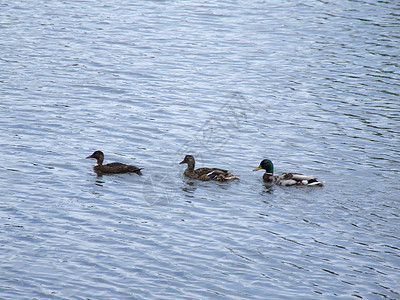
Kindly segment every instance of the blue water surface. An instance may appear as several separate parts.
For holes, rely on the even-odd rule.
[[[18,0],[0,4],[0,255],[0,299],[310,299],[321,298],[358,299],[400,299],[400,294],[400,80],[400,7],[397,1],[274,1],[97,1],[34,1]],[[294,171],[315,175],[326,183],[323,188],[264,186],[261,171],[252,171],[265,157],[274,161],[276,173]],[[178,164],[186,154],[194,155],[198,166],[227,168],[241,179],[226,183],[194,181],[183,176],[184,166]],[[84,158],[96,150],[103,150],[106,162],[117,161],[143,167],[143,175],[129,174],[97,176],[92,168],[95,162]]]

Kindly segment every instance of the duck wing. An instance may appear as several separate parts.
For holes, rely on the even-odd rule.
[[[212,168],[208,168],[204,167],[203,168],[199,168],[195,170],[194,171],[195,174],[199,176],[206,175],[214,170]]]
[[[284,173],[277,176],[276,177],[276,183],[280,185],[288,186],[295,185],[311,185],[322,186],[323,184],[322,182],[318,181],[318,179],[314,176],[297,173]]]
[[[195,178],[198,179],[205,181],[211,180],[222,181],[238,178],[239,177],[230,173],[226,170],[217,168],[208,168],[204,167],[194,170],[193,173],[195,174]]]
[[[122,163],[114,162],[115,163],[111,163],[104,165],[102,165],[100,171],[104,172],[105,173],[123,173],[134,172],[138,172],[142,169],[132,165],[127,165]]]
[[[238,178],[238,176],[234,175],[226,170],[217,168],[213,168],[207,175],[209,177],[214,180],[221,181],[229,180]]]
[[[316,178],[317,177],[313,176],[297,173],[289,173],[291,174],[293,179],[296,180],[301,180],[299,181],[307,180],[307,181],[311,180],[315,180]]]
[[[274,180],[276,184],[284,186],[289,186],[296,185],[298,181],[294,179],[293,178],[293,174],[291,173],[284,173],[276,176],[274,176]]]

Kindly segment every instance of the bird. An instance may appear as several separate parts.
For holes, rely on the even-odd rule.
[[[184,175],[192,179],[195,179],[203,181],[210,181],[208,180],[220,181],[220,182],[234,179],[238,179],[238,176],[231,173],[226,170],[217,168],[208,168],[204,167],[202,168],[194,169],[195,165],[195,158],[191,155],[186,155],[183,161],[178,164],[187,164],[188,166],[186,170],[184,171]]]
[[[140,171],[144,168],[139,168],[135,166],[131,165],[128,165],[116,162],[103,165],[104,157],[104,155],[102,151],[95,151],[90,156],[86,157],[87,159],[92,158],[96,159],[97,161],[96,165],[94,167],[94,171],[99,174],[112,174],[125,173],[134,172],[138,174],[142,174],[141,173]]]
[[[304,186],[323,186],[323,182],[318,180],[315,176],[306,175],[298,173],[283,173],[279,175],[273,175],[274,167],[272,161],[268,159],[263,159],[259,166],[252,171],[256,171],[262,169],[266,171],[263,176],[264,182],[272,184],[274,183],[278,185],[285,186],[301,185]]]

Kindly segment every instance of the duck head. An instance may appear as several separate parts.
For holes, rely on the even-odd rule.
[[[195,164],[195,160],[193,156],[191,155],[186,155],[183,161],[178,164],[186,164],[184,163],[188,164],[188,168],[190,169],[194,169]]]
[[[86,159],[92,158],[97,160],[97,165],[102,165],[102,164],[104,160],[104,155],[102,151],[96,151],[94,152],[89,156],[85,158],[88,158]]]
[[[272,161],[268,159],[263,159],[265,160],[262,160],[259,166],[252,171],[256,171],[262,169],[266,170],[267,173],[273,174],[274,168]]]

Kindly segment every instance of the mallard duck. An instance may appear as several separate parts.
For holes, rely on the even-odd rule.
[[[238,178],[238,176],[232,174],[226,170],[221,169],[217,168],[202,168],[194,169],[195,165],[195,158],[191,155],[186,155],[184,159],[180,164],[186,163],[188,166],[184,173],[187,177],[204,181],[214,180],[217,181],[225,181]]]
[[[140,170],[142,169],[135,166],[129,165],[124,164],[116,162],[103,165],[104,157],[104,155],[102,151],[95,151],[93,154],[85,158],[93,158],[97,160],[97,164],[94,167],[94,171],[101,174],[104,173],[112,174],[123,173],[134,172],[138,174],[140,174]]]
[[[323,186],[323,182],[319,181],[315,176],[311,176],[297,173],[283,173],[277,176],[273,175],[274,167],[272,161],[268,159],[263,159],[258,167],[252,171],[256,171],[262,169],[266,171],[263,176],[264,182],[269,183],[273,183],[284,186],[300,185],[319,186]]]

